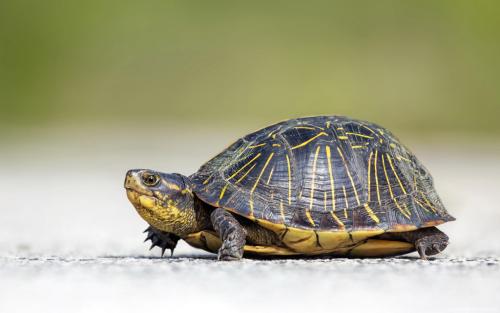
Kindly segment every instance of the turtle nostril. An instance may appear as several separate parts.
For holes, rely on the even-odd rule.
[[[131,187],[133,183],[134,179],[133,178],[133,171],[131,170],[129,170],[126,174],[124,182],[124,187],[127,188]]]

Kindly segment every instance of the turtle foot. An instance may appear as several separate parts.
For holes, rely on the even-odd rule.
[[[448,246],[449,239],[447,235],[441,232],[438,233],[430,234],[424,236],[420,238],[415,241],[415,246],[422,260],[427,260],[427,256],[429,256],[437,254],[444,250]]]
[[[147,235],[145,242],[151,239],[151,245],[150,250],[156,247],[161,248],[161,256],[162,258],[167,248],[171,251],[171,256],[172,256],[175,248],[180,238],[176,235],[158,230],[150,226],[144,231]]]
[[[236,238],[228,238],[229,240],[223,242],[223,243],[218,252],[218,260],[225,261],[234,261],[241,260],[243,256],[243,247],[239,241],[237,240],[232,240]],[[235,236],[234,235],[234,234],[229,235],[229,237]]]

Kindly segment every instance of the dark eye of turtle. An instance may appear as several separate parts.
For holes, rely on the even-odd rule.
[[[151,187],[156,185],[159,183],[160,179],[158,175],[150,174],[144,174],[142,178],[145,185],[149,186]]]

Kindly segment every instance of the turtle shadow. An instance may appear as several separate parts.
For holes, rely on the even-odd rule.
[[[351,260],[388,260],[386,261],[394,260],[417,261],[421,258],[414,256],[406,256],[384,257],[383,258],[377,257],[366,257],[362,258],[330,256],[273,256],[251,255],[246,255],[243,259],[259,261],[297,260],[303,260],[307,261],[316,260],[328,261]],[[131,260],[154,260],[158,261],[160,260],[172,262],[177,262],[197,260],[217,261],[217,255],[193,254],[186,255],[180,254],[181,255],[167,256],[135,255],[105,255],[98,257],[102,259],[119,260],[133,259]],[[430,257],[429,260],[434,260],[435,258]]]
[[[338,260],[390,260],[398,259],[396,260],[409,260],[413,261],[420,260],[420,257],[410,256],[399,256],[377,257],[356,257],[328,255],[312,256],[288,255],[290,256],[271,256],[253,255],[249,255],[244,257],[245,259],[260,260],[264,261],[267,260],[273,261],[280,260],[329,260],[333,261]],[[433,260],[435,258],[429,257],[429,260]]]
[[[194,260],[217,260],[217,256],[205,255],[185,255],[163,256],[137,255],[105,255],[98,257],[102,259],[119,260],[131,259],[134,260],[164,260],[171,261]]]

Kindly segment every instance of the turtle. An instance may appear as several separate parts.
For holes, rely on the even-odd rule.
[[[447,247],[450,238],[435,226],[455,219],[446,210],[434,187],[432,176],[411,151],[388,130],[376,124],[343,116],[315,116],[291,119],[271,125],[242,137],[200,167],[198,171],[190,176],[147,169],[135,169],[127,171],[124,185],[128,198],[139,214],[149,225],[145,232],[153,247],[161,247],[163,256],[166,249],[170,249],[172,255],[178,241],[182,239],[192,246],[218,255],[218,260],[239,260],[245,257],[302,257],[317,256],[340,257],[391,257],[417,251],[421,259],[437,254]]]

